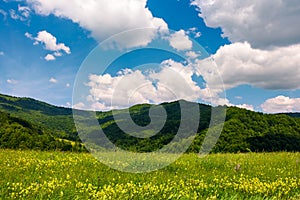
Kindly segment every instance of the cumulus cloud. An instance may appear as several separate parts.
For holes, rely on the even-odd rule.
[[[17,82],[19,81],[12,79],[7,79],[7,83],[10,84],[14,85],[19,83]]]
[[[299,112],[300,110],[300,98],[292,98],[284,96],[277,96],[277,97],[269,99],[266,100],[261,106],[261,107],[264,112],[271,113],[291,112]]]
[[[202,74],[205,80],[211,85],[217,88],[222,88],[229,89],[244,84],[248,84],[256,87],[273,90],[284,89],[300,89],[300,70],[299,66],[300,60],[300,45],[293,45],[286,47],[279,47],[272,50],[253,49],[249,43],[245,42],[246,43],[235,43],[221,47],[216,53],[209,58],[198,62],[198,73]],[[224,85],[219,85],[220,82],[219,77],[215,72],[211,72],[209,63],[207,66],[207,64],[210,60],[214,60],[217,66],[224,83]]]
[[[51,34],[44,30],[45,31],[42,31],[38,32],[38,34],[36,38],[34,38],[36,42],[43,44],[45,49],[48,50],[56,52],[63,51],[68,54],[70,54],[71,53],[70,48],[65,45],[66,44],[61,43],[57,43],[57,39]]]
[[[245,104],[239,104],[237,105],[233,105],[240,108],[243,108],[249,110],[254,111],[254,106],[253,105]]]
[[[67,0],[27,0],[26,2],[34,9],[37,14],[48,16],[48,15],[52,14],[56,16],[69,19],[78,24],[85,29],[91,31],[91,35],[99,42],[115,34],[128,30],[143,28],[166,29],[167,25],[162,19],[153,17],[152,13],[150,11],[146,6],[147,0],[100,0],[72,1],[72,3]],[[119,40],[127,47],[146,45],[155,37],[155,32],[148,32],[148,34],[141,34],[140,31],[138,35],[134,35],[128,40]]]
[[[180,30],[172,34],[171,35],[169,39],[170,46],[171,46],[175,49],[179,51],[188,50],[192,49],[192,42],[186,34],[184,30]]]
[[[46,50],[54,52],[52,53],[54,54],[48,54],[43,58],[47,61],[52,61],[56,59],[56,57],[59,57],[63,55],[62,52],[64,52],[67,54],[71,54],[71,52],[70,48],[63,43],[57,43],[57,38],[50,33],[49,34],[46,30],[38,32],[37,37],[33,37],[32,34],[31,34],[27,32],[25,34],[26,37],[32,40],[34,40],[34,45],[42,44]]]
[[[254,48],[266,48],[272,46],[285,46],[293,44],[300,43],[300,25],[298,27],[300,15],[300,2],[297,0],[282,1],[282,0],[230,0],[226,1],[218,0],[211,0],[207,1],[199,0],[193,0],[191,4],[197,6],[200,12],[199,16],[203,18],[207,26],[212,27],[221,27],[223,32],[223,36],[228,38],[233,42],[241,42],[248,41]]]
[[[55,56],[51,55],[53,54],[48,54],[43,58],[47,61],[52,61],[56,59]]]
[[[100,75],[92,74],[89,77],[89,81],[87,85],[90,89],[89,92],[90,94],[87,99],[93,109],[104,110],[116,109],[123,108],[142,103],[157,103],[168,102],[183,99],[190,101],[196,101],[200,100],[205,102],[209,102],[215,104],[229,104],[228,100],[219,98],[218,93],[207,88],[200,88],[192,78],[195,73],[194,66],[190,65],[185,66],[181,63],[176,62],[172,60],[167,60],[162,62],[159,70],[144,72],[136,70],[127,69],[119,72],[116,77],[109,74]]]
[[[58,80],[52,77],[52,78],[49,79],[49,82],[52,83],[58,83]]]

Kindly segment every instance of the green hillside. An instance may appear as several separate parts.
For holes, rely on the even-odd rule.
[[[5,95],[0,95],[0,111],[8,113],[12,116],[17,117],[23,119],[31,123],[36,124],[46,130],[52,134],[56,137],[74,141],[79,141],[79,140],[72,116],[72,111],[71,109],[53,106],[43,102],[29,98],[23,98],[13,97]]]
[[[293,118],[283,114],[277,115],[260,113],[234,107],[228,107],[226,114],[226,121],[221,135],[216,145],[213,150],[215,152],[244,152],[251,151],[260,152],[265,151],[269,152],[274,151],[300,151],[300,118]],[[197,140],[195,141],[194,146],[196,148],[200,142],[203,134],[205,133],[200,133]]]
[[[223,131],[218,141],[213,150],[215,152],[280,151],[300,151],[300,119],[297,114],[265,114],[234,107],[228,107]],[[53,106],[43,102],[28,98],[20,98],[4,95],[0,95],[0,111],[2,116],[0,125],[1,131],[1,137],[0,146],[3,148],[17,148],[25,144],[12,145],[11,141],[21,137],[20,133],[26,133],[29,139],[37,142],[39,137],[45,137],[45,143],[57,142],[80,141],[74,123],[71,109]],[[114,117],[111,112],[97,112],[97,118],[106,136],[115,146],[129,151],[140,152],[148,152],[160,149],[174,139],[178,131],[181,122],[180,101],[175,102],[161,104],[167,112],[167,120],[157,134],[153,127],[143,131],[145,138],[140,138],[129,135],[120,129],[115,120],[116,117],[125,124],[127,124],[126,118],[122,118],[126,110],[118,110]],[[187,152],[199,152],[204,138],[207,132],[210,122],[212,106],[182,101],[191,107],[198,105],[200,111],[199,116],[190,116],[191,120],[197,117],[201,117],[198,126],[197,135]],[[149,111],[151,107],[155,110],[156,106],[145,104],[133,106],[129,109],[132,120],[138,125],[144,127],[151,123],[149,115]],[[95,125],[90,125],[87,118],[81,117],[79,121],[86,126],[85,131],[80,134],[81,138],[87,143],[92,143],[97,146],[97,143],[103,143],[103,138],[97,136],[97,131],[99,127]],[[179,148],[186,142],[193,140],[188,135],[174,145],[174,149]],[[33,148],[44,149],[34,142],[30,145],[25,148]],[[191,113],[187,105],[186,111]],[[80,111],[81,113],[88,114],[88,112]],[[8,131],[11,130],[18,130],[16,135],[15,131]]]
[[[83,150],[82,146],[79,144],[72,145],[72,143],[68,141],[58,139],[42,128],[36,125],[22,119],[14,117],[7,113],[0,112],[0,148],[23,149],[51,150],[59,150],[66,151],[73,150],[79,151]]]

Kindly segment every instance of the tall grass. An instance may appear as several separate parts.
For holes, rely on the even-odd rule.
[[[135,174],[120,172],[112,169],[104,165],[87,153],[74,153],[27,151],[0,150],[0,199],[296,199],[300,199],[300,153],[263,153],[233,154],[216,154],[201,158],[195,154],[186,154],[174,163],[160,170],[149,173]]]

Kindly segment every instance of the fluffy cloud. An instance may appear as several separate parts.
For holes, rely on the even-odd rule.
[[[62,52],[64,52],[67,54],[71,54],[71,52],[70,48],[63,43],[57,43],[57,39],[51,34],[44,30],[45,31],[42,31],[38,32],[37,37],[33,37],[30,33],[26,32],[25,35],[28,38],[35,41],[34,44],[35,45],[42,44],[46,50],[52,51],[54,53],[52,54],[48,54],[43,58],[47,61],[51,61],[57,59],[55,58],[63,55]]]
[[[277,96],[277,97],[266,100],[261,106],[261,107],[264,112],[271,113],[290,112],[299,112],[300,110],[300,98],[292,98],[284,96]]]
[[[224,33],[223,36],[228,38],[233,42],[241,42],[248,41],[254,48],[265,48],[271,46],[285,46],[293,44],[300,43],[300,25],[298,27],[300,15],[300,4],[299,0],[290,0],[286,1],[280,0],[229,0],[225,1],[219,0],[211,0],[207,1],[199,0],[193,0],[191,4],[198,7],[200,12],[199,16],[203,18],[207,26],[212,27],[221,27]]]
[[[52,54],[48,54],[43,58],[47,61],[52,61],[56,59]]]
[[[189,51],[185,53],[186,56],[191,59],[194,59],[200,56],[201,55],[193,51]]]
[[[253,105],[245,104],[241,104],[237,105],[233,105],[240,108],[243,108],[249,110],[254,111],[254,109]]]
[[[171,60],[167,60],[161,63],[161,67],[159,71],[155,71],[141,72],[139,69],[134,71],[129,69],[124,70],[118,73],[118,75],[113,77],[109,74],[99,75],[94,74],[90,75],[88,84],[87,85],[90,89],[90,94],[87,99],[91,105],[89,107],[98,110],[106,110],[122,108],[141,103],[157,103],[173,101],[183,99],[190,101],[196,101],[200,100],[216,104],[229,104],[228,100],[224,100],[218,97],[218,94],[212,91],[208,88],[201,89],[192,78],[195,73],[193,65],[184,66],[183,64]]]
[[[249,43],[245,42],[246,43],[236,43],[224,46],[219,49],[216,54],[205,60],[199,61],[197,70],[199,74],[203,75],[204,79],[211,85],[217,88],[222,88],[229,89],[244,84],[248,84],[256,87],[275,90],[280,89],[300,89],[300,70],[299,66],[300,60],[300,44],[286,47],[279,47],[272,50],[261,50],[252,48]],[[219,77],[216,73],[211,72],[210,65],[206,65],[210,60],[214,60],[219,70],[220,75],[223,79],[224,85],[219,85],[220,82]]]
[[[175,49],[179,51],[188,50],[192,49],[192,42],[186,34],[184,30],[180,30],[171,35],[169,39],[170,46],[171,46]]]
[[[58,83],[58,80],[52,77],[52,78],[49,79],[49,82],[52,83]]]
[[[70,54],[71,53],[70,48],[65,45],[66,44],[61,43],[57,43],[57,39],[51,34],[44,30],[45,31],[42,31],[38,32],[38,34],[36,38],[34,38],[36,42],[35,44],[41,43],[42,44],[43,44],[45,49],[48,50],[57,52],[62,51],[63,51],[68,54]]]
[[[82,27],[90,31],[92,35],[96,40],[101,41],[115,34],[128,30],[140,28],[150,28],[159,29],[161,28],[166,29],[167,25],[161,18],[155,18],[146,6],[147,0],[97,0],[99,1],[91,0],[80,1],[80,0],[70,2],[67,0],[27,0],[27,2],[38,14],[46,16],[52,14],[58,17],[67,18],[78,24]],[[128,41],[124,40],[117,41],[123,43],[122,45],[127,47],[145,45],[151,41],[156,33],[151,31],[146,34],[141,34],[141,32],[137,35],[133,35]]]

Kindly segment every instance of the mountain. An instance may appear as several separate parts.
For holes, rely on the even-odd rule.
[[[105,112],[96,112],[97,123],[93,122],[92,118],[84,117],[90,115],[90,112],[84,111],[75,111],[81,115],[76,119],[79,125],[79,129],[84,131],[79,132],[80,137],[88,146],[93,148],[99,144],[103,146],[110,144],[106,138],[116,146],[129,151],[140,152],[148,152],[160,149],[174,139],[175,142],[171,148],[179,149],[188,142],[192,142],[187,152],[199,152],[209,127],[212,109],[226,109],[226,116],[222,133],[212,151],[217,152],[279,151],[300,151],[300,119],[297,114],[293,114],[291,118],[288,114],[265,114],[251,111],[235,107],[212,107],[208,105],[194,103],[183,101],[178,101],[157,105],[141,104],[129,108],[130,118],[126,117],[127,109]],[[69,147],[73,140],[79,149],[80,140],[75,127],[73,119],[72,109],[59,107],[55,106],[29,98],[19,98],[0,94],[0,113],[2,117],[0,123],[0,133],[1,138],[7,138],[0,140],[0,147],[5,148],[16,148],[10,142],[11,138],[20,138],[19,134],[10,137],[14,132],[8,131],[9,128],[15,129],[16,125],[21,127],[19,132],[25,132],[30,136],[30,140],[34,140],[42,135],[47,138],[46,142],[57,141],[69,143]],[[189,114],[189,120],[200,118],[196,127],[197,133],[195,138],[191,137],[189,133],[193,131],[192,124],[182,128],[182,109]],[[137,129],[130,134],[119,127],[120,123],[130,128],[131,118],[137,126],[145,127],[142,132]],[[166,118],[164,123],[161,123],[160,113],[155,111],[162,107],[166,112]],[[180,127],[184,131],[181,140],[176,140],[176,135]],[[35,142],[29,148],[44,149],[39,147]],[[99,127],[99,123],[105,135],[99,136]],[[200,112],[195,114],[193,108],[199,108]],[[155,130],[155,128],[161,126],[160,130]],[[148,116],[150,112],[152,119]],[[180,108],[183,104],[185,108]],[[210,127],[214,129],[218,126]]]

